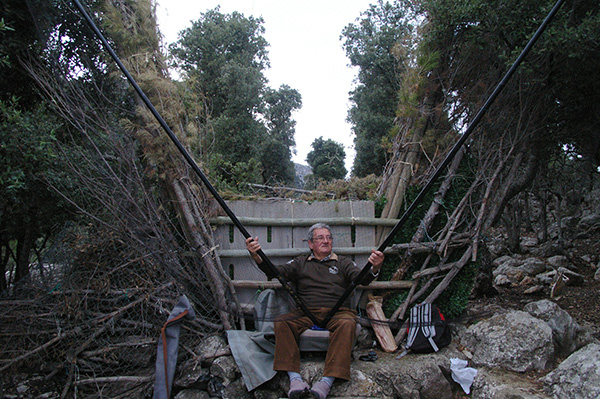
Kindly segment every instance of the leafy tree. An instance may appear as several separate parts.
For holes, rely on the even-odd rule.
[[[66,174],[56,148],[56,140],[65,133],[65,127],[40,96],[37,84],[30,74],[25,59],[29,62],[43,62],[46,54],[42,53],[40,39],[44,30],[42,24],[34,23],[26,2],[7,0],[0,5],[1,20],[0,25],[0,70],[4,79],[0,95],[0,292],[4,291],[8,286],[27,278],[30,272],[30,265],[36,260],[42,264],[43,249],[52,243],[56,228],[75,218],[71,206],[50,186],[63,188],[73,183]],[[48,1],[35,8],[40,14],[54,9]]]
[[[382,140],[392,127],[398,100],[398,92],[402,83],[399,79],[398,58],[403,56],[394,50],[412,31],[409,2],[403,1],[392,4],[380,0],[376,5],[372,5],[364,14],[359,23],[348,25],[343,32],[345,50],[351,64],[358,67],[358,86],[350,93],[352,105],[348,117],[355,135],[354,139],[356,154],[352,171],[355,176],[362,177],[372,174],[381,174],[387,160],[386,149]]]
[[[488,157],[487,152],[492,145],[503,146],[518,144],[514,156],[521,161],[520,167],[513,163],[514,170],[519,170],[519,178],[506,188],[507,194],[499,209],[518,193],[532,184],[542,166],[551,164],[553,159],[560,159],[565,145],[570,146],[588,160],[588,170],[594,171],[600,163],[600,136],[598,132],[600,89],[597,77],[600,70],[600,61],[594,56],[600,49],[598,44],[600,16],[594,1],[581,1],[564,5],[488,113],[487,118],[481,123],[482,133],[477,138],[482,144],[470,147],[484,150],[479,155],[482,163]],[[554,4],[553,1],[538,2],[534,1],[519,2],[508,7],[505,2],[427,0],[420,2],[429,19],[424,45],[440,54],[440,62],[448,69],[439,77],[445,81],[445,92],[456,94],[449,102],[454,119],[470,120],[512,63],[540,24],[540,18],[546,15]]]
[[[119,279],[110,280],[113,286],[129,287],[133,284],[148,285],[171,278],[186,287],[196,302],[220,307],[206,312],[210,318],[229,329],[237,315],[235,311],[227,312],[228,304],[234,302],[216,259],[182,255],[189,250],[208,253],[213,246],[204,200],[203,186],[190,175],[191,171],[138,96],[128,93],[130,87],[115,70],[115,62],[106,58],[107,52],[97,47],[97,40],[87,27],[65,22],[65,18],[73,18],[74,13],[69,8],[63,16],[58,8],[58,14],[49,15],[47,35],[43,54],[48,56],[28,68],[39,87],[72,131],[72,136],[62,137],[61,150],[73,149],[73,153],[63,154],[77,182],[77,189],[63,192],[91,222],[82,229],[77,240],[78,270],[69,274],[68,263],[61,266],[73,287],[88,284],[91,277],[84,268],[94,263],[94,279],[112,271],[113,260],[105,258],[107,253],[121,259],[132,257],[144,261],[127,263],[128,267],[119,270]],[[178,85],[168,78],[167,64],[161,49],[152,0],[117,2],[103,0],[91,3],[93,18],[101,22],[101,28],[123,63],[184,145],[197,138],[198,121],[206,121],[205,114],[199,112],[191,119],[186,112],[195,101],[192,95],[181,96]],[[94,193],[94,200],[73,198],[81,190]]]
[[[209,116],[206,122],[211,132],[203,141],[211,146],[211,165],[225,181],[235,183],[241,176],[236,171],[247,169],[252,165],[260,164],[260,173],[250,173],[245,176],[262,176],[257,182],[293,183],[293,165],[291,161],[291,152],[295,144],[293,139],[294,123],[291,117],[292,112],[301,106],[300,94],[286,85],[275,91],[266,86],[267,81],[262,71],[269,66],[267,51],[268,44],[263,36],[264,30],[262,18],[246,17],[239,13],[221,14],[218,7],[205,13],[189,28],[181,32],[179,41],[169,47],[176,64],[186,75],[186,84],[205,100]]]
[[[347,171],[344,165],[345,156],[345,152],[342,144],[336,142],[330,139],[324,140],[321,136],[313,141],[311,145],[313,149],[307,154],[307,161],[313,172],[313,176],[318,179],[329,181],[335,179],[343,179],[346,175]]]
[[[212,149],[226,164],[232,166],[258,156],[258,143],[263,142],[266,136],[266,128],[254,118],[260,107],[260,97],[264,88],[265,79],[261,71],[268,66],[267,43],[263,37],[262,19],[247,18],[236,12],[230,15],[224,15],[216,8],[205,13],[188,28],[182,31],[178,42],[170,46],[170,52],[175,58],[175,64],[183,70],[189,80],[190,87],[206,99],[208,109],[211,116],[209,121],[214,133]],[[222,169],[221,175],[227,180],[231,180],[227,175],[230,171]]]
[[[456,261],[461,252],[460,267],[456,267],[426,296],[425,301],[442,300],[455,305],[457,310],[463,307],[469,290],[465,290],[469,269],[468,262],[482,255],[482,238],[493,225],[504,220],[511,250],[519,251],[519,208],[524,201],[517,196],[538,183],[545,188],[560,181],[564,171],[565,146],[590,158],[597,154],[598,87],[599,61],[593,54],[598,52],[599,24],[598,11],[593,1],[566,3],[549,28],[536,44],[524,62],[481,121],[476,132],[454,158],[440,184],[428,194],[434,196],[423,216],[418,214],[419,226],[410,241],[434,240],[445,237],[437,251],[446,254],[444,247],[452,236],[465,234],[472,238],[469,244],[448,252]],[[411,152],[410,144],[417,143],[421,151],[440,145],[426,162],[405,162],[409,168],[419,166],[419,179],[413,178],[411,192],[427,179],[448,149],[448,141],[441,136],[451,137],[471,121],[553,6],[555,1],[519,1],[424,0],[415,2],[423,16],[422,36],[418,47],[404,46],[398,53],[416,53],[417,65],[424,65],[417,59],[425,57],[435,61],[432,67],[419,70],[417,84],[402,86],[402,92],[410,93],[416,105],[425,105],[431,100],[431,106],[413,108],[427,111],[418,113],[412,126],[424,125],[422,136],[410,135],[410,108],[403,99],[398,110],[398,152]],[[395,279],[411,275],[407,259],[415,262],[415,255],[408,255],[393,274]],[[571,181],[557,192],[557,197],[564,198],[575,182]],[[559,219],[563,209],[554,210],[542,204],[543,213],[554,212]],[[407,307],[399,307],[389,319],[393,320],[405,311]],[[453,298],[440,295],[445,289],[459,295]],[[460,200],[452,199],[452,191],[463,196]],[[551,176],[552,182],[543,182],[544,176]],[[402,162],[392,162],[392,168]],[[392,174],[387,169],[385,179]],[[399,192],[394,186],[389,192]],[[544,204],[544,194],[539,202]]]
[[[32,88],[32,83],[24,69],[20,67],[20,59],[27,56],[28,52],[35,48],[37,41],[35,27],[28,11],[27,3],[23,1],[7,0],[0,4],[1,27],[0,32],[0,55],[2,60],[0,67],[3,83],[0,92],[0,100],[10,102],[13,97],[18,97],[22,107],[34,107],[39,98]]]
[[[264,115],[267,123],[268,131],[267,139],[263,146],[261,160],[263,167],[263,180],[268,183],[282,183],[288,185],[294,183],[295,175],[295,168],[291,159],[292,155],[292,150],[295,146],[295,141],[294,136],[296,123],[291,116],[294,110],[299,109],[302,104],[301,97],[298,91],[286,85],[282,85],[277,91],[268,88],[264,97],[265,109]]]
[[[175,64],[199,85],[198,89],[203,91],[209,100],[212,113],[218,115],[227,111],[236,112],[247,112],[258,108],[259,95],[263,89],[264,79],[261,71],[270,65],[266,49],[268,44],[262,36],[264,32],[263,18],[246,17],[234,11],[231,15],[221,14],[218,7],[205,13],[190,27],[182,31],[178,42],[170,46],[170,52],[175,58]]]
[[[56,226],[74,218],[72,211],[65,201],[49,185],[64,187],[70,181],[62,171],[55,148],[56,131],[61,129],[61,123],[42,106],[32,111],[23,111],[16,101],[8,102],[0,101],[0,243],[3,254],[1,266],[0,292],[7,288],[9,283],[15,283],[29,275],[31,259],[34,253],[40,254],[42,249],[52,238]],[[5,278],[9,262],[15,266],[9,282]]]
[[[551,90],[556,100],[552,105],[556,115],[555,126],[560,127],[560,141],[564,144],[573,146],[584,161],[584,172],[589,179],[596,175],[600,164],[600,109],[600,61],[597,56],[600,49],[600,15],[597,2],[588,0],[574,3],[566,6],[557,23],[552,26],[548,35],[547,49],[541,49],[539,53],[550,51],[543,59],[552,62]],[[538,73],[545,73],[543,69]]]

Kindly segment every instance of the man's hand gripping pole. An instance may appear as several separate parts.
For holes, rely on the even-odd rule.
[[[287,291],[305,315],[310,318],[314,326],[318,326],[320,324],[301,298],[297,294],[290,284],[277,270],[271,261],[260,248],[256,253],[263,261],[260,265],[261,271],[266,266],[265,270],[262,271],[270,278],[274,276],[281,283],[283,288]],[[252,237],[240,223],[239,229],[246,239]],[[235,216],[233,214],[232,222]]]

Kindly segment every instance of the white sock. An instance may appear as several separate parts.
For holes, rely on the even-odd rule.
[[[296,379],[298,379],[303,380],[302,376],[299,373],[291,371],[289,371],[287,372],[290,380],[290,382]]]
[[[322,381],[323,381],[330,387],[332,386],[335,379],[335,377],[331,377],[323,376],[321,380]]]

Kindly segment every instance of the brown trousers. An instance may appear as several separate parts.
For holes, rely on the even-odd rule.
[[[329,345],[325,360],[323,375],[348,380],[350,379],[350,370],[352,350],[356,339],[356,312],[346,308],[341,308],[329,321],[326,328],[330,332]],[[274,371],[291,371],[300,372],[300,351],[298,347],[298,342],[300,334],[313,326],[313,322],[298,309],[291,313],[280,317],[274,322],[275,344]],[[330,309],[326,308],[310,308],[311,313],[319,320],[323,320]]]

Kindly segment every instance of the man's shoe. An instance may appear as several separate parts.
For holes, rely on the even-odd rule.
[[[313,396],[314,398],[319,399],[326,399],[330,389],[330,387],[327,383],[323,381],[320,381],[313,385],[313,386],[310,390],[310,392]]]
[[[304,381],[300,379],[295,379],[290,382],[290,388],[287,396],[291,399],[299,399],[306,396],[310,393],[309,389],[309,385]]]

